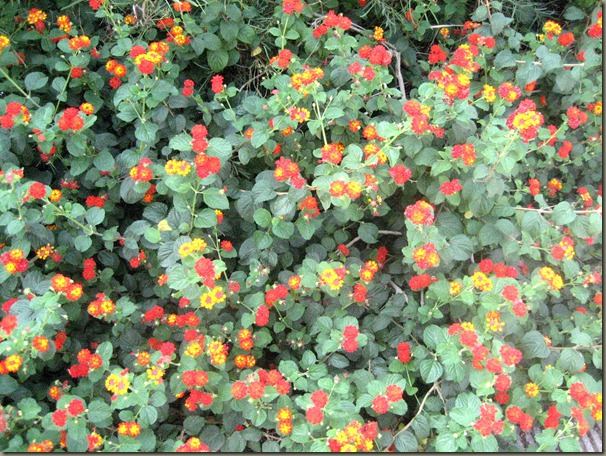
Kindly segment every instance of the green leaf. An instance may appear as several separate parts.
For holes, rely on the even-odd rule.
[[[115,162],[114,158],[110,152],[106,151],[101,151],[93,160],[93,165],[101,171],[108,172],[114,171]]]
[[[99,207],[93,206],[88,209],[85,217],[88,223],[94,226],[101,224],[105,218],[105,210]]]
[[[570,348],[565,348],[561,353],[556,365],[560,369],[573,373],[579,372],[582,367],[584,363],[584,359],[582,354],[577,351]]]
[[[97,350],[97,354],[99,354],[103,360],[103,361],[108,362],[110,359],[113,353],[113,346],[111,342],[107,341],[105,341],[98,346]]]
[[[172,149],[184,152],[188,152],[192,150],[192,142],[193,138],[189,134],[181,133],[174,136],[169,140],[169,145]]]
[[[420,373],[425,383],[432,383],[439,379],[443,372],[443,368],[441,364],[436,360],[430,359],[425,360],[421,361],[419,368]]]
[[[67,425],[67,435],[66,439],[67,449],[70,452],[86,452],[88,448],[88,443],[87,436],[88,434],[85,420],[68,420]]]
[[[529,83],[537,80],[542,75],[542,71],[541,67],[536,65],[531,62],[529,62],[520,66],[516,74],[516,82],[518,86],[524,86]]]
[[[223,190],[213,187],[205,189],[202,193],[205,204],[211,208],[218,209],[229,209],[229,202]]]
[[[471,443],[471,447],[474,452],[487,453],[493,453],[498,451],[498,443],[494,435],[491,434],[485,437],[480,436],[482,435],[475,434],[472,438]]]
[[[581,453],[582,451],[580,444],[579,439],[574,437],[569,437],[562,439],[559,443],[559,447],[562,452],[570,452]]]
[[[153,227],[148,227],[150,228],[147,228],[144,234],[145,239],[149,242],[154,244],[158,243],[161,239],[161,233],[157,229]]]
[[[513,20],[512,18],[508,18],[503,14],[499,12],[495,12],[497,13],[493,13],[490,19],[491,27],[491,31],[493,35],[497,35],[501,33],[507,25],[509,25]]]
[[[103,425],[105,421],[112,417],[112,411],[109,405],[103,401],[99,399],[95,399],[88,404],[88,420],[93,424],[98,426]]]
[[[150,144],[155,144],[155,137],[157,132],[159,128],[157,124],[149,121],[145,122],[138,122],[139,125],[135,128],[135,136],[137,140]]]
[[[511,51],[506,49],[499,52],[496,56],[494,62],[495,68],[498,70],[508,67],[516,67],[515,59]]]
[[[329,358],[327,363],[334,367],[340,369],[345,368],[349,365],[349,361],[346,357],[342,355],[337,353],[333,353]]]
[[[275,219],[275,217],[272,221],[272,232],[277,236],[283,239],[290,239],[294,233],[295,225],[291,222],[287,222],[283,220]]]
[[[473,409],[460,407],[453,407],[449,412],[449,417],[462,426],[466,427],[469,426],[476,420],[477,414]]]
[[[579,8],[575,6],[570,5],[566,9],[564,13],[564,18],[569,21],[582,20],[586,19],[587,15],[584,11]]]
[[[357,232],[361,239],[363,241],[368,244],[372,244],[378,242],[378,237],[379,231],[377,226],[371,223],[362,223],[359,227]]]
[[[449,240],[449,246],[445,249],[452,258],[457,261],[464,261],[470,258],[473,251],[473,243],[466,235],[461,234],[453,237]]]
[[[0,375],[0,394],[5,395],[9,395],[15,391],[19,388],[19,383],[13,378],[7,375]]]
[[[222,48],[221,40],[215,35],[211,33],[204,33],[202,36],[202,40],[205,47],[210,50],[213,51],[217,51]]]
[[[229,55],[227,51],[221,49],[216,51],[207,53],[207,60],[210,67],[213,72],[219,72],[223,70],[227,65],[229,61]]]
[[[543,336],[540,332],[536,331],[530,331],[523,336],[520,345],[520,347],[524,355],[524,358],[548,358],[550,351]]]
[[[27,75],[24,80],[24,84],[27,91],[34,91],[43,88],[47,83],[49,78],[41,72],[32,72]]]
[[[88,235],[78,235],[74,240],[74,246],[78,252],[83,252],[85,251],[92,246],[92,238]]]
[[[553,222],[559,226],[563,226],[568,224],[574,221],[576,217],[576,214],[571,207],[570,203],[563,201],[556,205],[553,209],[553,213],[552,218]]]
[[[548,229],[549,226],[541,214],[535,211],[526,211],[522,219],[521,226],[522,230],[526,231],[531,237],[535,238],[539,237],[541,233]]]
[[[419,452],[419,444],[416,437],[409,431],[404,431],[397,436],[394,443],[397,451],[402,452]]]
[[[456,440],[453,435],[454,434],[447,433],[441,434],[436,438],[435,443],[435,447],[436,451],[441,452],[456,452],[457,448]]]
[[[35,399],[31,398],[21,399],[18,404],[18,408],[20,411],[20,419],[25,420],[31,420],[37,417],[39,412],[42,410]]]
[[[272,216],[270,212],[266,209],[262,208],[259,208],[254,212],[253,217],[254,220],[259,226],[264,228],[269,226],[271,224]]]
[[[423,340],[427,346],[427,347],[432,348],[436,348],[441,341],[442,343],[445,339],[443,329],[435,325],[428,325],[423,332]]]

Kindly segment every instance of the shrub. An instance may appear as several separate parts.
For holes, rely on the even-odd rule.
[[[8,451],[205,451],[352,450],[501,451],[512,449],[515,433],[539,426],[536,450],[579,451],[578,439],[601,417],[601,117],[601,12],[568,7],[560,19],[545,22],[541,34],[521,34],[495,3],[478,7],[464,24],[431,43],[419,30],[426,56],[403,74],[401,49],[385,39],[398,34],[361,26],[330,3],[310,5],[290,0],[271,6],[216,2],[132,3],[91,0],[88,5],[58,2],[55,11],[7,4],[1,47],[0,198],[2,311],[0,323],[0,449]],[[431,11],[452,18],[455,12],[417,5],[410,16],[411,30],[430,29]],[[247,78],[246,68],[260,68]]]

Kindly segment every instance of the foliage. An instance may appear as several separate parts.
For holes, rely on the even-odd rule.
[[[305,6],[300,0],[285,0],[277,5],[230,2],[141,2],[92,0],[88,3],[60,1],[54,10],[27,9],[18,1],[6,5],[0,43],[0,162],[0,296],[3,301],[0,323],[0,450],[5,451],[201,451],[349,451],[353,450],[442,451],[514,451],[515,433],[539,426],[535,451],[579,451],[578,439],[601,417],[602,357],[601,233],[602,171],[601,11],[568,6],[561,22],[544,22],[540,34],[520,32],[500,3],[481,3],[464,17],[448,1],[444,5],[413,3],[403,31],[362,26],[363,5],[349,17],[335,13],[336,1]],[[432,33],[437,17],[464,19],[463,26]],[[413,45],[428,57],[417,61]]]

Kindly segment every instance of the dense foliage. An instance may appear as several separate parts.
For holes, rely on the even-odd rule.
[[[74,2],[59,0],[51,11],[47,3],[4,2],[0,32],[0,299],[0,451],[369,451],[501,451],[517,449],[515,434],[535,428],[538,451],[579,451],[578,439],[602,417],[602,183],[602,11],[582,3],[561,7],[554,18],[519,19],[512,2],[396,2],[364,0],[355,3],[284,1],[278,3],[97,0]]]

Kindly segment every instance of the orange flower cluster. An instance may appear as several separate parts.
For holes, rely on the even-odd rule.
[[[509,421],[514,424],[519,424],[521,431],[529,431],[533,426],[534,421],[532,417],[524,412],[517,406],[510,406],[506,411],[506,416]]]
[[[474,164],[476,160],[476,156],[474,144],[468,143],[464,144],[460,144],[453,146],[451,153],[452,157],[456,159],[461,158],[465,166],[470,166]]]
[[[190,437],[186,443],[176,448],[175,452],[210,452],[210,448],[205,444],[201,442],[199,438],[195,437]],[[186,1],[181,3],[187,3]]]
[[[473,425],[474,429],[478,430],[484,438],[492,434],[498,435],[501,434],[504,428],[504,422],[501,420],[496,420],[497,408],[493,405],[484,403],[480,405],[480,417]]]
[[[42,33],[45,27],[44,21],[47,19],[47,14],[43,11],[36,8],[32,8],[29,12],[26,20],[28,24],[33,25],[39,33]]]
[[[251,350],[254,346],[253,333],[248,329],[243,329],[239,331],[239,332],[237,337],[240,349],[247,351]]]
[[[438,254],[435,249],[435,245],[433,243],[429,242],[420,247],[416,248],[413,253],[413,258],[417,266],[421,269],[426,269],[438,266],[440,262],[440,258]]]
[[[522,137],[522,141],[525,143],[535,138],[538,134],[538,129],[544,122],[544,118],[542,114],[536,110],[536,105],[530,98],[522,101],[515,111],[511,113],[507,119],[506,124],[509,129],[519,132]]]
[[[161,66],[166,60],[165,56],[170,49],[168,43],[162,41],[150,43],[147,50],[142,45],[137,45],[132,48],[130,52],[130,56],[133,60],[139,72],[145,75],[151,74],[155,68]]]
[[[325,18],[323,23],[313,30],[312,35],[317,39],[327,33],[332,28],[338,28],[342,30],[347,30],[352,27],[352,23],[350,19],[341,13],[339,15],[335,14],[334,10],[329,10]]]
[[[359,451],[366,452],[370,452],[373,448],[373,441],[378,435],[378,423],[373,421],[363,425],[359,422],[354,420],[349,423],[344,429],[338,431],[334,438],[328,438],[327,443],[331,452],[355,452]]]
[[[360,269],[360,280],[366,283],[370,283],[379,269],[379,266],[377,262],[373,260],[370,260],[365,262],[364,266]]]
[[[78,36],[70,39],[69,42],[69,46],[72,50],[77,51],[81,50],[82,49],[91,45],[91,41],[89,37],[84,35],[82,36]]]
[[[597,22],[592,24],[589,28],[587,33],[589,37],[594,38],[598,38],[602,37],[602,12],[601,10],[597,12]]]
[[[422,225],[429,226],[433,224],[434,220],[434,208],[430,203],[420,200],[415,203],[407,207],[404,213],[405,217],[409,220],[415,225]]]
[[[174,42],[176,45],[181,46],[191,43],[191,37],[185,34],[183,27],[179,26],[173,26],[170,30],[167,37],[167,42]]]
[[[6,113],[0,117],[0,124],[3,128],[8,129],[12,128],[15,124],[15,120],[25,125],[29,123],[31,116],[27,107],[17,102],[12,101],[8,103],[6,107]],[[0,40],[0,47],[1,45],[1,38]]]
[[[21,249],[14,249],[0,254],[0,260],[9,274],[14,274],[24,272],[28,269],[29,263],[24,253]]]
[[[360,58],[367,60],[370,64],[377,65],[387,66],[391,63],[392,59],[392,55],[383,45],[379,44],[371,48],[370,46],[363,46],[359,49],[358,54]]]
[[[138,165],[132,168],[129,173],[130,177],[135,181],[145,182],[149,182],[153,177],[153,172],[149,167],[152,163],[149,158],[141,158]]]
[[[443,137],[445,129],[429,124],[429,115],[431,108],[428,106],[422,104],[415,100],[410,100],[403,104],[403,109],[411,118],[411,130],[417,135],[422,135],[428,130],[438,138]]]
[[[7,36],[3,35],[0,35],[0,52],[1,54],[3,50],[10,45],[10,40]]]
[[[320,212],[316,198],[312,196],[308,196],[301,200],[298,207],[302,212],[303,217],[307,220],[311,218],[316,217],[320,214]]]
[[[287,407],[279,409],[276,415],[276,418],[278,422],[277,429],[282,435],[290,435],[293,429],[293,425],[292,421],[293,417],[292,411]]]
[[[114,313],[116,309],[116,304],[103,293],[98,293],[95,300],[90,303],[87,310],[90,315],[94,317],[106,316]]]
[[[109,84],[112,88],[117,89],[122,83],[122,79],[127,75],[127,69],[125,65],[119,64],[116,60],[110,59],[112,60],[108,60],[105,66],[106,71],[107,71],[114,76],[109,80]]]
[[[58,121],[58,127],[63,131],[73,130],[71,131],[78,131],[82,129],[84,125],[84,119],[79,116],[80,110],[76,108],[71,107],[66,109],[65,109]]]
[[[53,290],[58,293],[64,293],[66,297],[69,301],[77,301],[81,297],[83,293],[83,288],[81,283],[75,282],[68,277],[61,274],[55,274],[51,280],[51,286]]]
[[[89,349],[83,349],[78,352],[77,356],[78,364],[71,366],[68,370],[68,372],[72,378],[87,377],[90,371],[102,367],[103,361],[100,355],[91,353]]]
[[[136,422],[119,422],[117,430],[119,435],[129,436],[132,437],[136,437],[140,435],[141,429],[141,425]]]
[[[502,98],[509,102],[513,102],[517,100],[521,95],[521,90],[509,82],[505,82],[500,85],[497,92]]]
[[[312,68],[310,69],[306,69],[301,73],[296,73],[292,75],[290,79],[292,87],[299,92],[303,94],[308,94],[312,85],[313,84],[324,77],[324,71],[320,68]]]
[[[252,355],[245,355],[239,354],[241,355],[237,355],[234,359],[234,365],[239,369],[253,368],[256,364],[256,358]]]
[[[14,354],[9,356],[0,362],[0,375],[3,375],[7,373],[13,373],[17,372],[20,368],[23,362],[23,360],[21,356],[17,354]]]
[[[484,272],[480,271],[474,271],[472,278],[472,282],[475,288],[481,291],[489,291],[493,288],[493,284],[491,280]]]
[[[50,452],[54,449],[54,445],[50,439],[47,439],[39,443],[33,443],[28,446],[27,452]]]
[[[566,259],[570,260],[575,257],[574,240],[568,236],[564,236],[558,245],[554,246],[551,251],[552,256],[555,260],[559,260]]]
[[[302,188],[305,184],[305,180],[300,174],[300,170],[299,165],[291,160],[284,157],[281,157],[275,162],[276,168],[274,171],[274,178],[279,182],[284,182],[290,179],[290,183],[296,188],[298,189]]]
[[[344,143],[329,143],[321,148],[321,158],[320,163],[331,163],[337,165],[341,162],[345,148]]]
[[[389,174],[394,180],[397,185],[402,185],[406,183],[412,176],[411,170],[402,164],[397,164],[389,169]]]
[[[293,55],[291,51],[287,49],[282,49],[284,50],[279,51],[277,56],[272,57],[270,60],[270,66],[277,62],[277,66],[282,69],[287,69],[291,62]]]
[[[278,284],[280,285],[275,285],[271,288],[265,293],[265,304],[269,307],[273,307],[277,301],[283,300],[287,298],[289,292],[287,287],[282,284]]]
[[[49,339],[43,336],[36,335],[32,340],[32,347],[38,351],[42,353],[48,351],[50,347],[50,343]]]

